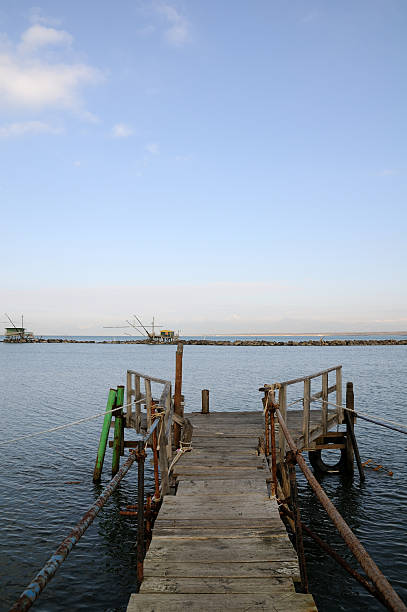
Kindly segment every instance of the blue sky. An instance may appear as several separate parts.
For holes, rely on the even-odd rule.
[[[132,1],[43,2],[37,7],[30,2],[3,0],[0,10],[0,192],[2,219],[0,304],[15,317],[22,311],[38,333],[103,333],[102,324],[119,323],[135,311],[148,320],[154,313],[167,326],[182,329],[184,333],[370,330],[402,330],[407,328],[405,256],[406,212],[406,37],[407,7],[402,1],[376,0],[353,2],[192,0],[188,2]]]

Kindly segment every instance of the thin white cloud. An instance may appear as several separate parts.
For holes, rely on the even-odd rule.
[[[119,123],[114,125],[112,129],[111,134],[114,138],[127,138],[133,134],[134,133],[132,128],[128,125],[123,123]]]
[[[0,138],[4,139],[7,138],[20,137],[29,134],[35,134],[46,133],[55,135],[61,133],[62,129],[51,125],[45,122],[37,121],[28,121],[24,122],[17,122],[0,125]]]
[[[31,53],[42,47],[49,45],[71,45],[73,41],[73,37],[68,32],[39,24],[35,24],[26,30],[21,37],[21,42],[18,48],[21,53]]]
[[[160,151],[159,146],[157,143],[151,142],[153,143],[148,143],[146,146],[146,151],[152,155],[158,155]]]
[[[70,45],[73,39],[71,35],[63,30],[57,30],[40,25],[33,25],[22,34],[20,44],[13,49],[9,46],[0,51],[0,106],[15,109],[27,109],[39,111],[47,108],[60,109],[69,109],[75,112],[83,118],[88,120],[88,111],[84,110],[80,93],[83,87],[90,84],[94,84],[102,81],[103,77],[100,71],[87,64],[62,61],[51,62],[44,59],[39,52],[45,47],[56,44]]]
[[[61,24],[61,20],[57,18],[51,17],[44,15],[43,11],[40,7],[36,6],[31,8],[29,12],[29,19],[33,24],[39,23],[45,25],[54,26],[58,26]]]
[[[165,33],[165,38],[170,45],[180,47],[184,45],[190,41],[190,25],[188,20],[173,6],[167,3],[158,3],[155,8],[157,13],[165,19],[169,27],[166,28]]]
[[[388,168],[387,169],[383,169],[383,170],[379,172],[379,176],[392,176],[398,174],[398,172],[396,169]]]

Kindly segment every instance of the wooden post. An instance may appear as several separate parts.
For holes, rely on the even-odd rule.
[[[174,395],[174,413],[182,417],[183,417],[183,408],[181,403],[182,387],[182,377],[183,355],[183,343],[177,343],[176,360],[175,384]],[[179,424],[175,423],[174,426],[174,444],[177,449],[179,445],[181,432],[181,428]]]
[[[353,426],[355,422],[355,416],[352,412],[346,411],[347,434],[346,437],[346,469],[348,473],[352,474],[354,471],[354,453],[351,436],[350,430],[354,431],[353,430]],[[353,382],[347,382],[346,387],[346,408],[350,410],[354,410],[354,401]]]
[[[130,371],[127,371],[126,382],[126,423],[127,427],[131,427],[132,415],[132,400],[134,392],[132,385],[132,375]]]
[[[309,434],[310,412],[310,396],[311,382],[309,378],[305,378],[304,383],[303,409],[303,427],[304,445],[306,449],[309,445]]]
[[[341,366],[336,369],[336,402],[337,406],[342,406],[342,366]],[[344,419],[344,413],[343,409],[337,408],[338,416],[338,423],[343,423]]]
[[[165,425],[165,430],[168,434],[166,442],[167,442],[166,453],[167,451],[167,458],[170,462],[172,458],[172,426],[168,427],[169,419],[170,419],[171,405],[172,400],[171,397],[171,386],[169,392],[165,399],[165,419],[164,417]]]
[[[110,426],[112,418],[112,414],[111,410],[115,407],[117,392],[115,389],[110,389],[109,393],[108,398],[106,409],[107,414],[105,414],[98,450],[94,471],[93,476],[93,481],[98,482],[101,478],[101,476],[108,437],[109,436]]]
[[[151,413],[152,401],[151,382],[149,379],[145,378],[145,391],[146,401],[147,423],[147,430],[149,430],[151,426],[152,422]]]
[[[322,431],[323,435],[326,435],[328,430],[327,424],[328,422],[328,403],[327,405],[328,397],[328,373],[324,372],[322,375],[322,391],[321,395],[322,401]]]
[[[286,420],[286,406],[287,402],[286,395],[286,388],[284,385],[279,388],[279,409],[282,417],[285,422]],[[279,427],[279,439],[280,461],[280,465],[282,466],[284,462],[285,458],[285,452],[286,442],[284,434],[281,427]]]
[[[140,434],[141,428],[141,401],[140,403],[141,395],[141,389],[140,376],[136,375],[135,377],[135,381],[134,398],[136,403],[135,406],[135,424],[136,432]]]
[[[203,389],[201,395],[202,393],[202,414],[208,414],[209,412],[209,390],[207,389]]]
[[[168,466],[169,468],[168,460],[166,444],[165,427],[163,417],[161,420],[159,427],[159,434],[158,438],[159,448],[159,461],[160,465],[161,485],[161,495],[163,496],[167,494],[169,490],[169,485]]]
[[[115,476],[120,467],[120,457],[122,453],[122,445],[124,447],[124,440],[123,436],[124,432],[123,421],[123,411],[122,409],[115,412],[114,435],[112,462],[112,476]],[[117,389],[115,407],[119,407],[123,406],[124,394],[124,387],[120,385]]]

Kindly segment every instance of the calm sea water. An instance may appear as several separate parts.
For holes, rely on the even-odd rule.
[[[0,478],[1,503],[0,512],[0,611],[7,610],[76,522],[94,501],[110,478],[110,453],[107,454],[102,484],[94,486],[92,476],[101,423],[97,420],[69,429],[1,447]],[[331,347],[247,347],[185,346],[184,351],[184,392],[188,410],[200,410],[200,390],[207,387],[211,392],[211,410],[258,410],[261,404],[258,389],[262,384],[292,378],[339,364],[343,365],[344,381],[354,381],[356,407],[372,414],[381,414],[396,421],[407,422],[407,346]],[[176,347],[142,345],[0,344],[0,409],[3,440],[61,424],[103,411],[109,387],[125,384],[125,369],[134,369],[160,377],[173,379]],[[393,471],[393,478],[383,471],[366,470],[366,481],[361,487],[357,475],[349,482],[335,475],[324,478],[323,487],[400,595],[407,601],[407,505],[406,436],[359,421],[356,429],[363,460],[371,459]],[[101,611],[124,610],[130,593],[136,589],[136,568],[135,561],[136,527],[134,520],[119,515],[119,510],[137,500],[136,472],[133,468],[44,591],[35,607],[43,611],[76,610]],[[379,610],[380,606],[332,561],[306,540],[305,544],[311,588],[320,610]],[[305,482],[300,478],[301,507],[304,520],[350,561],[351,557]],[[147,489],[152,487],[152,467],[147,463]],[[292,389],[292,399],[300,395],[300,389]]]

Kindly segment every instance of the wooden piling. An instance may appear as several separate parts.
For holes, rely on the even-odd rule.
[[[203,389],[201,393],[202,397],[202,411],[201,409],[202,414],[208,414],[209,412],[209,390],[207,389]]]
[[[103,466],[104,459],[110,427],[111,422],[112,418],[112,414],[111,410],[115,407],[117,392],[115,389],[110,389],[106,408],[106,412],[102,428],[96,461],[92,480],[96,482],[100,480]]]
[[[348,411],[349,410],[354,410],[354,401],[353,382],[347,382],[346,387],[346,407],[348,410],[345,410],[346,416],[346,428],[347,432],[346,439],[346,471],[352,475],[354,471],[354,452],[350,433],[350,429],[354,430],[352,429],[355,422],[355,417],[353,413]]]
[[[183,343],[177,343],[176,360],[175,384],[174,395],[174,413],[182,417],[183,417],[183,408],[181,399],[182,393],[182,373],[183,351]],[[174,442],[175,448],[178,448],[180,440],[181,431],[181,427],[178,423],[174,423]]]

